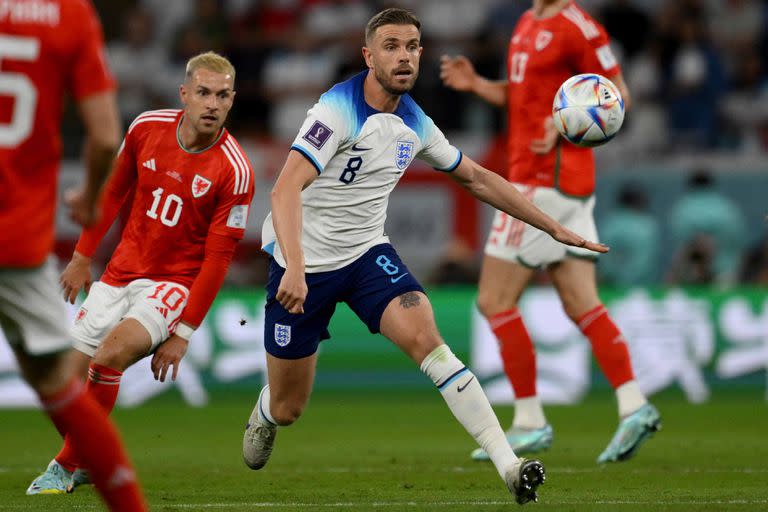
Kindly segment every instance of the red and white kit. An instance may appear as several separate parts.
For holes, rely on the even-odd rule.
[[[534,154],[530,148],[531,142],[544,136],[544,121],[551,116],[553,100],[560,85],[574,74],[593,72],[611,78],[622,72],[610,48],[607,34],[603,27],[573,2],[556,15],[539,20],[530,9],[520,19],[510,41],[507,64],[509,68],[507,102],[509,134],[508,149],[509,180],[513,183],[540,208],[569,229],[597,242],[597,233],[593,217],[595,176],[594,157],[591,149],[576,146],[561,139],[553,150],[544,155]],[[485,251],[489,255],[531,266],[539,266],[562,260],[566,255],[566,247],[534,228],[501,212],[497,212]],[[593,253],[583,249],[568,247],[567,252],[579,256],[592,257]]]
[[[49,259],[54,243],[54,224],[61,145],[60,129],[64,98],[68,93],[79,103],[90,96],[114,90],[115,83],[105,63],[103,37],[100,23],[90,3],[83,0],[43,1],[31,9],[18,5],[0,9],[0,191],[0,309],[4,315],[3,328],[11,344],[24,344],[27,353],[35,355],[55,352],[70,348],[66,327],[67,311],[61,295],[56,267]]]
[[[237,243],[244,235],[254,188],[253,172],[245,154],[232,136],[224,128],[212,146],[193,153],[182,146],[178,132],[184,111],[170,109],[146,112],[138,117],[130,126],[120,150],[115,169],[106,186],[103,217],[99,224],[83,231],[76,249],[81,254],[91,256],[126,200],[131,197],[130,212],[121,239],[99,283],[94,284],[75,321],[72,332],[76,348],[91,356],[103,338],[121,318],[131,317],[142,323],[151,334],[153,349],[170,335],[180,320],[193,325],[199,325],[218,291]]]

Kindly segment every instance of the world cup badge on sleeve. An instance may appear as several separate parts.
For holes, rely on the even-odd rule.
[[[414,143],[410,141],[397,141],[396,147],[396,151],[395,162],[399,170],[403,170],[409,165],[413,157],[413,149]]]
[[[210,189],[212,182],[209,180],[197,174],[196,174],[192,182],[192,194],[194,198],[198,198],[206,194]]]
[[[291,340],[291,326],[275,323],[274,338],[278,346],[283,347],[287,346]]]

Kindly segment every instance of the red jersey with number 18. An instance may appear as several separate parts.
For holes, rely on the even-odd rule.
[[[53,248],[58,169],[61,156],[61,139],[60,134],[64,95],[69,92],[78,103],[89,96],[115,89],[115,84],[104,60],[102,28],[91,4],[88,0],[2,0],[0,4],[0,267],[28,268],[41,265]]]
[[[201,268],[207,235],[211,232],[239,240],[244,236],[250,205],[254,192],[254,176],[249,162],[236,140],[224,128],[212,146],[193,153],[183,147],[178,133],[183,114],[182,110],[160,110],[147,112],[137,117],[129,128],[119,154],[115,168],[107,184],[104,199],[105,218],[97,226],[84,230],[76,250],[88,256],[92,255],[126,197],[135,190],[130,212],[121,239],[100,281],[115,286],[123,286],[136,279],[168,280],[190,287]]]
[[[556,15],[546,18],[537,18],[531,9],[521,17],[513,33],[508,52],[508,115],[509,137],[508,149],[509,167],[509,180],[516,183],[557,188],[566,194],[578,196],[590,196],[594,190],[594,158],[591,149],[578,147],[561,139],[553,150],[544,155],[534,154],[529,147],[532,141],[543,137],[545,118],[551,117],[554,97],[561,84],[571,76],[582,73],[598,73],[610,78],[619,74],[621,70],[609,46],[609,40],[604,28],[572,1]]]

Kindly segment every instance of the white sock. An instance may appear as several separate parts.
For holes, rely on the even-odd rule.
[[[259,412],[258,417],[262,422],[270,424],[274,426],[276,422],[272,416],[270,410],[270,395],[269,386],[267,385],[262,388],[259,396],[257,404],[258,404],[258,410]]]
[[[510,470],[519,463],[519,460],[506,440],[504,433],[477,379],[451,351],[447,345],[441,345],[430,353],[420,365],[420,369],[435,383],[453,414],[467,431],[488,454],[502,478]]]
[[[642,406],[646,404],[647,400],[635,380],[631,380],[619,386],[615,391],[618,403],[619,415],[621,419],[635,412]]]
[[[546,425],[546,420],[541,402],[537,395],[515,400],[515,412],[512,427],[530,430],[542,428]]]

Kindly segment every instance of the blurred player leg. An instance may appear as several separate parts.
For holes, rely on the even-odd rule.
[[[551,445],[553,437],[552,427],[547,423],[541,403],[536,392],[536,358],[534,346],[517,307],[519,299],[535,271],[525,266],[488,255],[486,255],[483,262],[478,295],[478,308],[487,320],[498,341],[505,373],[515,392],[515,412],[512,426],[506,433],[507,440],[517,454],[533,453],[547,449]],[[472,459],[480,461],[489,460],[487,453],[481,449],[477,449],[472,452]]]
[[[632,456],[643,441],[660,428],[660,418],[654,407],[648,403],[635,380],[628,348],[621,332],[611,319],[606,308],[601,303],[597,293],[594,262],[575,258],[567,258],[551,266],[549,271],[567,314],[590,341],[594,355],[603,372],[616,393],[620,423],[616,435],[600,458],[600,462],[624,460]]]
[[[38,393],[47,413],[60,433],[64,433],[72,439],[78,456],[92,473],[94,482],[112,511],[147,511],[134,471],[122,446],[119,435],[99,405],[85,393],[83,384],[73,375],[71,366],[65,356],[31,357],[17,349],[20,366],[25,376]]]
[[[126,318],[117,325],[108,335],[96,351],[88,371],[88,379],[86,385],[87,392],[101,407],[107,414],[111,413],[117,400],[122,372],[134,363],[148,354],[152,346],[150,334],[145,327],[134,318]],[[76,448],[70,435],[66,435],[63,447],[54,460],[68,471],[73,472],[80,466]]]
[[[444,343],[436,327],[432,308],[426,296],[419,292],[407,292],[389,303],[381,319],[381,333],[393,342],[419,365],[422,371],[435,383],[453,414],[466,430],[489,455],[499,474],[520,503],[536,499],[536,488],[544,482],[544,468],[539,461],[525,461],[518,458],[506,440],[504,433],[478,381],[472,373],[451,351]]]
[[[311,394],[316,368],[317,352],[307,357],[296,359],[281,359],[267,354],[268,385],[263,388],[247,423],[243,439],[243,460],[251,469],[258,470],[265,466],[271,454],[278,426],[289,426],[298,419],[305,408]]]

